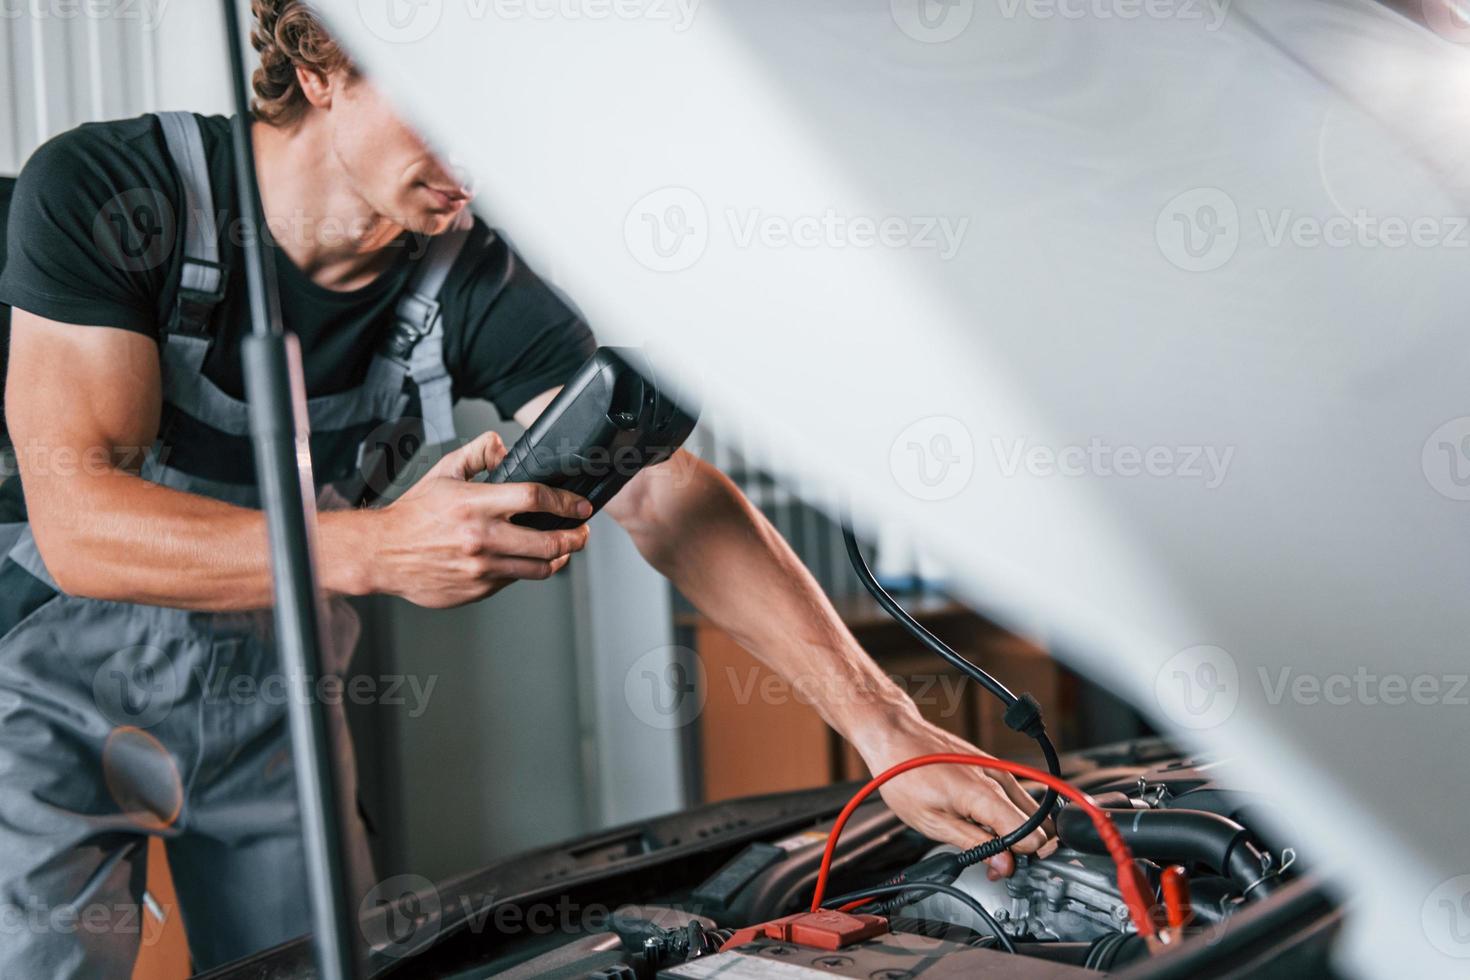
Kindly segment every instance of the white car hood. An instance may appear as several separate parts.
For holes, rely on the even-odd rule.
[[[906,524],[949,564],[957,593],[1029,632],[1187,738],[1230,753],[1238,779],[1279,799],[1307,859],[1333,872],[1351,906],[1348,967],[1362,974],[1462,975],[1470,952],[1470,876],[1467,673],[1470,498],[1470,233],[1465,226],[1467,52],[1452,20],[1437,34],[1367,0],[703,0],[318,0],[337,34],[437,145],[476,176],[479,209],[609,337],[648,342],[673,360],[727,435],[751,434],[767,449],[769,465],[820,501],[853,501],[863,518]]]

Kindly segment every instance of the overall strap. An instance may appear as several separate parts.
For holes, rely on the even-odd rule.
[[[175,308],[166,329],[169,336],[179,335],[201,339],[205,349],[210,339],[211,315],[223,298],[225,275],[220,260],[217,220],[208,167],[198,121],[192,112],[158,112],[168,150],[184,192],[184,255]]]
[[[425,430],[425,441],[433,445],[454,439],[452,408],[452,383],[444,363],[443,348],[443,320],[439,298],[450,271],[466,243],[473,226],[473,219],[466,210],[451,229],[434,238],[396,308],[394,326],[387,345],[388,355],[406,365],[409,377],[415,382]]]

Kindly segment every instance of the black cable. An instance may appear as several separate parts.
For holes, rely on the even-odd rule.
[[[1006,706],[1006,725],[1035,739],[1045,759],[1048,772],[1060,777],[1060,763],[1055,747],[1046,732],[1037,702],[1028,694],[1018,696],[990,674],[960,655],[911,616],[875,578],[863,555],[851,524],[843,523],[843,535],[850,561],[861,583],[883,609],[912,635],[937,655],[983,687]],[[967,867],[1010,848],[1034,832],[1051,814],[1057,803],[1057,793],[1048,787],[1037,809],[1023,824],[1011,832],[958,854],[959,867]]]
[[[1014,944],[988,910],[974,897],[952,885],[923,881],[899,885],[884,885],[863,889],[825,901],[824,907],[835,908],[865,898],[874,898],[886,895],[907,896],[914,891],[926,891],[948,895],[976,913],[986,924],[1002,947],[1009,953],[1017,953]],[[906,900],[900,904],[912,904]]]

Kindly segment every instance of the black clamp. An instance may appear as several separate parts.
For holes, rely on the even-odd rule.
[[[211,332],[211,320],[214,312],[224,300],[228,274],[228,268],[221,263],[198,259],[185,258],[186,272],[181,278],[176,294],[174,307],[169,321],[167,333],[194,336],[208,336]],[[195,288],[183,284],[191,278],[205,282],[212,281],[217,284],[214,290]],[[203,275],[190,277],[186,268],[190,265],[204,269]]]
[[[387,341],[387,353],[392,357],[406,359],[420,341],[431,333],[443,314],[439,301],[412,292],[401,299],[394,315],[394,324]]]
[[[1006,726],[1033,739],[1040,740],[1046,732],[1041,706],[1031,693],[1023,693],[1007,707],[1003,717]]]

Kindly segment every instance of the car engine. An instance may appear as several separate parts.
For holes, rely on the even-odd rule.
[[[810,912],[809,908],[831,819],[777,838],[749,842],[712,873],[651,903],[618,907],[604,931],[484,976],[588,978],[594,980],[775,977],[802,980],[825,977],[940,980],[947,977],[1079,978],[1126,970],[1173,944],[1210,941],[1244,911],[1265,902],[1302,875],[1290,842],[1269,839],[1269,804],[1220,780],[1217,761],[1181,755],[1163,741],[1147,739],[1063,757],[1063,776],[1106,809],[1131,850],[1161,934],[1140,936],[1118,885],[1118,871],[1093,825],[1074,804],[1053,814],[1060,846],[1045,858],[1019,856],[1014,876],[990,882],[983,863],[967,867],[947,883],[959,892],[935,892],[920,878],[906,878],[897,895]],[[954,854],[906,828],[876,799],[857,808],[839,838],[828,897],[893,882],[896,874]],[[1177,879],[1172,903],[1165,903],[1165,877]]]

